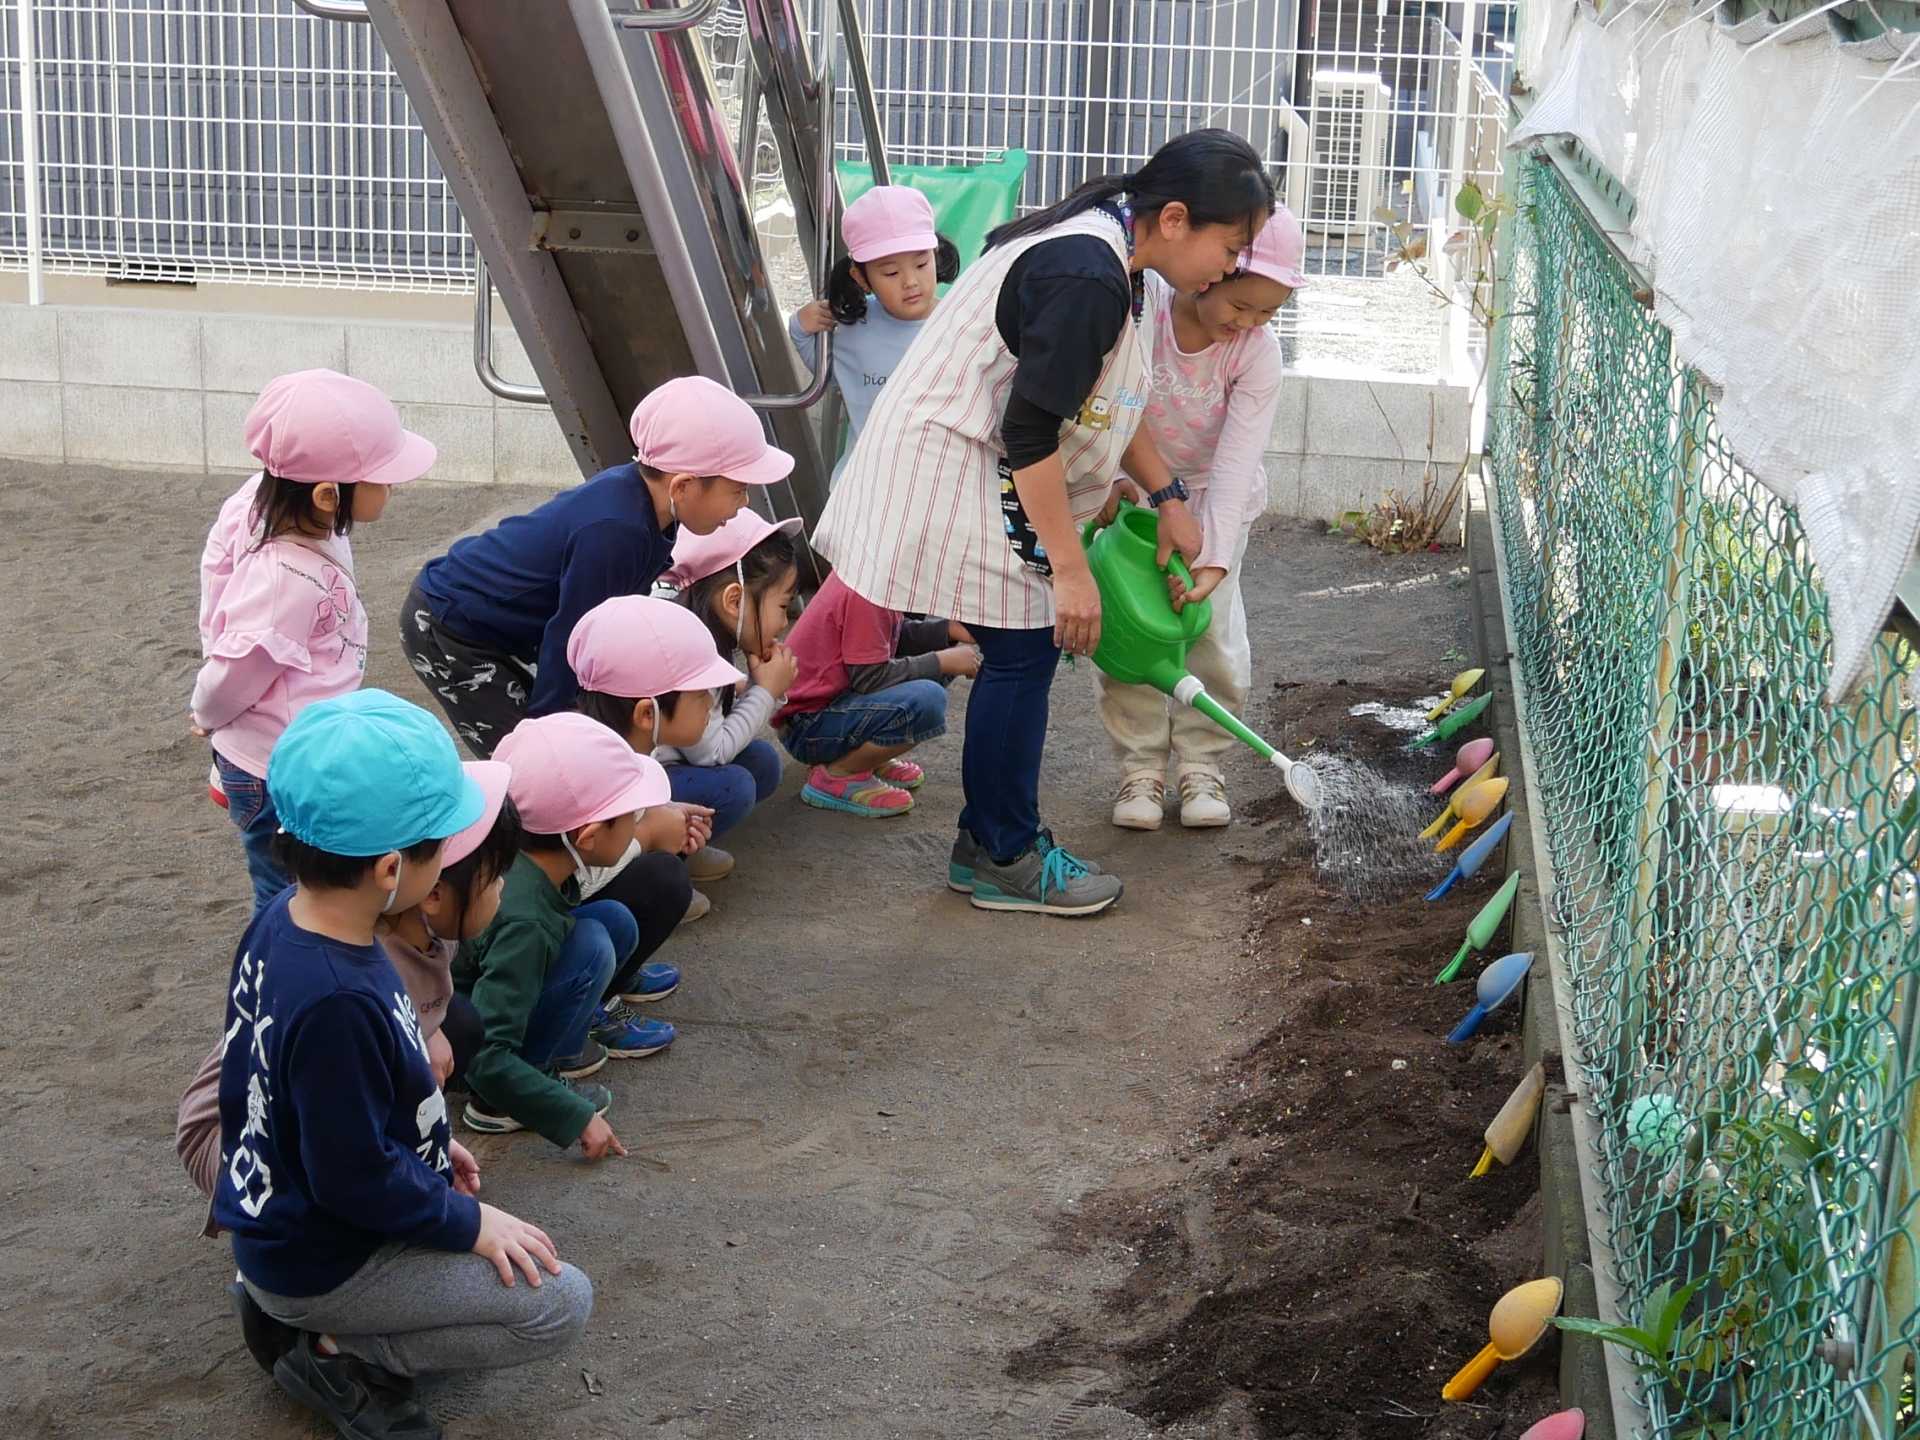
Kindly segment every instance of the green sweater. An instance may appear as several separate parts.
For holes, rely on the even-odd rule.
[[[461,945],[452,969],[456,988],[470,998],[484,1025],[483,1044],[467,1070],[472,1089],[495,1111],[501,1110],[561,1147],[571,1146],[596,1114],[592,1104],[551,1075],[529,1064],[521,1055],[526,1028],[552,966],[573,926],[572,908],[579,900],[577,881],[570,879],[559,889],[533,859],[522,852],[509,870],[496,920],[476,939]]]

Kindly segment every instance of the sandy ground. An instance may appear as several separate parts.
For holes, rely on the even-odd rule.
[[[533,1369],[433,1385],[429,1398],[455,1436],[1134,1436],[1148,1427],[1100,1401],[1097,1370],[1034,1384],[1008,1378],[1007,1357],[1116,1277],[1114,1260],[1067,1253],[1048,1239],[1059,1216],[1121,1169],[1163,1154],[1256,1021],[1235,1001],[1257,829],[1130,836],[1107,825],[1112,772],[1085,673],[1057,684],[1045,806],[1057,830],[1129,880],[1123,905],[1092,923],[984,916],[939,884],[957,806],[957,735],[928,748],[929,784],[910,818],[869,825],[802,809],[788,786],[732,840],[740,871],[714,890],[716,913],[669,944],[687,982],[663,1009],[683,1030],[673,1053],[610,1076],[630,1160],[590,1168],[532,1137],[465,1138],[482,1161],[487,1198],[543,1223],[596,1282],[596,1315],[577,1351]],[[171,1148],[175,1097],[214,1034],[248,891],[236,835],[203,795],[206,751],[185,733],[184,702],[195,665],[195,564],[206,526],[230,482],[0,465],[0,593],[13,627],[0,656],[9,852],[1,869],[0,1274],[0,1432],[10,1436],[315,1436],[322,1432],[251,1365],[225,1305],[226,1254],[196,1235],[200,1208]],[[1267,524],[1248,559],[1258,687],[1433,669],[1465,633],[1458,555],[1387,560],[1308,528]],[[416,566],[457,534],[529,504],[533,492],[420,483],[357,540],[363,590],[375,611],[372,683],[424,700],[391,638],[391,614]],[[1248,804],[1274,788],[1253,757],[1235,758],[1236,796]]]

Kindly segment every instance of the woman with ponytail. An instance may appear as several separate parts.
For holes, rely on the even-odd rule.
[[[1038,791],[1050,689],[1061,653],[1091,655],[1099,641],[1101,602],[1076,534],[1079,525],[1102,514],[1122,467],[1160,510],[1163,549],[1198,557],[1202,540],[1178,479],[1169,473],[1141,426],[1149,357],[1139,327],[1145,273],[1153,270],[1176,291],[1196,291],[1232,272],[1274,208],[1273,186],[1256,152],[1236,134],[1214,128],[1177,136],[1137,171],[1092,179],[1057,204],[1002,226],[934,313],[881,392],[830,498],[814,542],[850,590],[885,610],[943,615],[967,627],[983,655],[969,703],[962,767],[965,799],[947,881],[980,908],[1084,916],[1118,900],[1122,882],[1059,846],[1039,818]]]

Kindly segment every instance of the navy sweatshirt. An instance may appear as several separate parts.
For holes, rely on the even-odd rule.
[[[537,716],[571,708],[578,686],[565,654],[574,625],[591,607],[616,596],[647,593],[670,564],[677,526],[658,527],[650,495],[635,463],[608,469],[524,515],[508,518],[490,530],[455,542],[446,555],[427,563],[416,584],[436,620],[454,637],[538,666],[527,714]]]
[[[270,1292],[295,1298],[323,1294],[344,1282],[383,1244],[394,1241],[450,1251],[470,1251],[479,1231],[479,1202],[452,1189],[447,1115],[407,991],[382,947],[345,944],[300,928],[289,915],[290,888],[269,904],[244,935],[231,973],[219,1083],[221,1151],[213,1218],[233,1234],[236,1263],[249,1281]]]

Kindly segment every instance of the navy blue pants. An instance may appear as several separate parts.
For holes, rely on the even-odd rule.
[[[969,624],[983,662],[972,684],[962,756],[964,804],[959,823],[998,864],[1012,861],[1033,846],[1041,826],[1038,801],[1039,778],[1047,731],[1050,690],[1061,655],[1051,626],[1041,629],[999,629]]]
[[[572,929],[548,971],[545,985],[525,1026],[520,1055],[529,1065],[542,1069],[578,1055],[585,1047],[593,1017],[618,969],[632,954],[638,942],[639,929],[631,913],[617,901],[593,900],[574,908]]]

